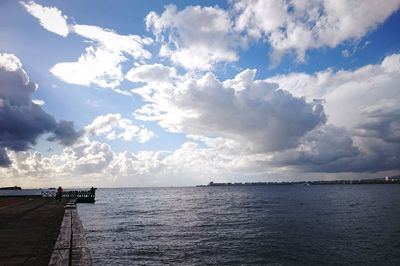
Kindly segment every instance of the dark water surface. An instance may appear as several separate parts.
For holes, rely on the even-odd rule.
[[[100,189],[96,192],[96,204],[79,204],[78,208],[92,254],[94,265],[160,265],[164,264],[177,265],[400,265],[400,185],[341,185],[307,186],[289,186],[170,188],[146,188]]]

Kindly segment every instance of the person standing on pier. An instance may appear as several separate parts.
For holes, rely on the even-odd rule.
[[[56,197],[57,200],[61,201],[63,190],[63,189],[60,185],[57,190]]]

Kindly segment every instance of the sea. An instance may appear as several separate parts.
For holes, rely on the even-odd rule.
[[[94,265],[290,265],[400,265],[400,185],[370,185],[310,185],[198,187],[97,189],[95,204],[78,204],[78,211],[85,230]]]

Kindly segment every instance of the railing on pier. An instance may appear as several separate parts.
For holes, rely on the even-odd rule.
[[[76,199],[77,203],[94,203],[95,201],[95,190],[89,190],[87,191],[66,191],[62,192],[62,197],[65,198],[72,199]],[[51,197],[55,198],[57,195],[57,191],[44,191],[41,193],[42,197]]]

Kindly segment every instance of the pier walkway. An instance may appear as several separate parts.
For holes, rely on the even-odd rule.
[[[68,200],[64,198],[61,202],[57,201],[52,198],[28,197],[20,197],[18,198],[0,198],[0,265],[46,265],[48,264],[59,233],[64,214],[64,207]]]
[[[0,197],[0,266],[11,265],[55,265],[76,266],[83,265],[88,266],[92,265],[90,253],[88,248],[84,230],[79,217],[76,207],[76,203],[77,199],[69,199],[66,197],[59,201],[49,197]]]

